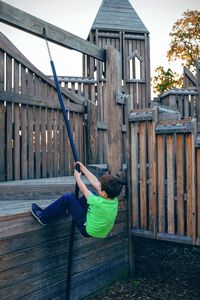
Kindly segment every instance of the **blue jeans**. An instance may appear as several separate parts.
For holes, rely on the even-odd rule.
[[[42,210],[41,221],[45,223],[46,224],[50,223],[56,220],[58,217],[66,215],[67,211],[72,217],[72,219],[74,223],[78,228],[82,235],[86,237],[90,237],[86,232],[85,226],[87,210],[88,210],[88,205],[85,196],[81,196],[78,200],[73,193],[69,192],[68,192],[62,196],[55,201],[44,209]]]

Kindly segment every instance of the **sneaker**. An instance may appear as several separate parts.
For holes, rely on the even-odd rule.
[[[41,218],[42,212],[42,210],[37,204],[33,203],[32,206],[31,211],[32,215],[36,218],[41,225],[46,225],[46,224],[42,222]]]

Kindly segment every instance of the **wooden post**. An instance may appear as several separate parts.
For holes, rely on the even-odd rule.
[[[131,231],[132,230],[134,225],[133,222],[134,218],[133,217],[134,210],[133,212],[132,198],[133,200],[132,187],[132,179],[133,181],[132,174],[132,168],[131,157],[133,153],[131,151],[132,146],[131,148],[132,139],[131,134],[133,129],[133,127],[131,131],[131,123],[129,124],[128,118],[130,114],[131,110],[131,98],[127,96],[126,101],[126,140],[127,160],[127,187],[128,193],[127,191],[128,213],[128,249],[129,265],[129,269],[131,278],[134,278],[135,274],[134,250],[133,237]]]
[[[200,121],[200,61],[196,61],[196,65],[197,81],[197,93],[198,91],[197,100],[197,113],[198,127],[199,127]],[[199,128],[198,129],[199,132]]]
[[[108,136],[107,150],[108,168],[109,171],[114,174],[121,169],[122,165],[122,133],[120,121],[120,113],[121,107],[117,104],[116,99],[116,95],[121,92],[121,82],[122,78],[121,73],[121,59],[119,51],[112,46],[107,46],[106,57],[106,88],[107,114],[106,118],[108,128],[107,132]]]

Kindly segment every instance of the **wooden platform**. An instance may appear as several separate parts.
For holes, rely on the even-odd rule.
[[[19,213],[25,213],[29,214],[31,206],[31,204],[33,201],[42,207],[44,207],[49,204],[54,200],[58,198],[58,196],[63,194],[67,191],[74,191],[75,181],[73,176],[68,176],[66,177],[61,177],[44,179],[24,180],[16,181],[12,181],[0,183],[0,202],[1,208],[0,213],[0,217],[5,217],[11,215],[15,215]],[[83,178],[84,182],[88,184],[87,180]]]
[[[63,177],[61,178],[55,178],[36,180],[28,180],[4,183],[0,183],[0,290],[1,300],[32,299],[38,300],[51,299],[64,299],[66,283],[67,261],[67,257],[69,242],[69,235],[71,223],[71,217],[67,216],[48,226],[41,226],[32,216],[30,212],[31,203],[35,202],[44,207],[60,195],[69,190],[74,190],[74,186],[75,182],[73,177]],[[126,277],[128,273],[127,244],[127,228],[126,207],[121,205],[116,224],[113,229],[109,237],[105,239],[89,239],[83,238],[76,230],[73,262],[71,299],[75,300],[98,291],[114,281],[122,277]]]

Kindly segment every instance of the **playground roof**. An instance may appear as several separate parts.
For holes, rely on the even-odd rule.
[[[134,9],[128,0],[103,0],[92,26],[92,29],[119,30],[135,32],[149,33],[147,29]]]

